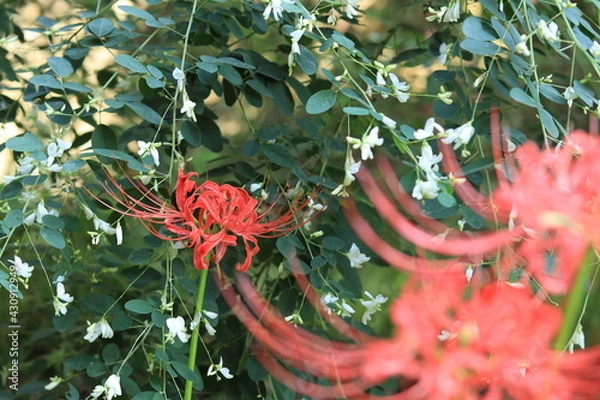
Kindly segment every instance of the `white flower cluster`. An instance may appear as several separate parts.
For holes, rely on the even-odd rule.
[[[111,327],[108,322],[105,318],[102,318],[97,322],[91,324],[88,320],[88,326],[86,335],[84,336],[84,340],[91,342],[95,341],[100,336],[105,339],[113,337],[114,333]]]
[[[46,154],[39,152],[40,156],[34,157],[30,155],[26,155],[19,160],[16,170],[20,175],[38,175],[41,171],[42,173],[55,172],[53,173],[62,172],[63,166],[58,162],[64,153],[71,148],[72,143],[58,138],[49,144],[46,150]],[[10,175],[5,175],[3,178],[4,183],[8,183],[17,177]]]
[[[91,397],[96,399],[103,395],[105,400],[111,400],[114,398],[122,395],[122,391],[120,383],[120,376],[113,374],[107,378],[103,385],[98,385],[92,390]]]
[[[448,6],[444,6],[437,10],[431,7],[428,7],[428,11],[431,15],[425,18],[429,22],[433,22],[433,21],[450,23],[448,22],[456,22],[460,17],[461,10],[460,5],[460,0],[451,0]]]
[[[445,178],[439,174],[439,163],[443,158],[442,154],[434,154],[432,147],[424,140],[434,137],[440,137],[442,142],[446,144],[453,144],[455,150],[467,144],[474,134],[474,129],[470,121],[456,128],[446,129],[436,122],[434,118],[429,118],[426,122],[423,128],[416,130],[414,134],[415,139],[423,141],[421,151],[421,155],[417,156],[418,166],[420,171],[425,174],[425,180],[418,178],[412,193],[413,197],[419,200],[436,198],[439,193],[439,187],[438,182]],[[463,148],[462,153],[463,156],[468,156],[469,152]]]
[[[331,307],[335,307],[335,313],[343,317],[351,317],[355,312],[354,308],[349,305],[345,300],[338,297],[331,293],[326,293],[321,297],[320,302],[321,304],[328,314],[334,312]]]
[[[177,82],[177,91],[182,93],[183,104],[180,110],[181,113],[186,114],[186,116],[194,121],[197,121],[195,111],[196,103],[190,99],[185,86],[186,80],[185,73],[180,69],[176,67],[173,71],[172,75]],[[155,162],[156,166],[159,164]]]
[[[98,245],[101,235],[98,231],[100,231],[108,235],[115,235],[117,245],[122,244],[123,240],[123,230],[119,221],[116,225],[117,226],[113,227],[109,223],[101,219],[90,209],[86,205],[82,205],[82,208],[87,219],[89,220],[93,220],[93,223],[95,231],[91,231],[87,232],[90,236],[92,240],[92,245]]]
[[[66,315],[67,311],[67,305],[71,303],[74,299],[72,295],[68,294],[63,283],[65,278],[64,276],[59,276],[54,282],[56,285],[56,293],[53,304],[54,306],[56,316]]]

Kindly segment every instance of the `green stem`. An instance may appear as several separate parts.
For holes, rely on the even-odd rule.
[[[195,306],[195,315],[198,314],[202,315],[204,297],[208,274],[208,269],[200,271],[199,285],[198,288]],[[198,323],[192,332],[189,355],[188,358],[188,367],[194,372],[196,368],[196,360],[199,337],[200,322]],[[192,400],[193,382],[188,380],[185,386],[184,400]]]
[[[567,347],[580,320],[581,314],[585,305],[585,301],[589,287],[591,267],[595,264],[595,251],[591,247],[587,252],[581,265],[572,289],[566,300],[564,310],[564,318],[559,332],[554,344],[555,351],[563,352]]]

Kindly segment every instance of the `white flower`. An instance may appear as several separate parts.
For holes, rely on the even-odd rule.
[[[371,316],[376,312],[381,310],[380,306],[386,302],[389,298],[382,296],[384,295],[379,294],[374,298],[371,293],[365,290],[365,294],[370,300],[360,300],[361,304],[365,306],[366,310],[361,319],[362,323],[366,325],[371,320]]]
[[[117,222],[117,225],[115,229],[116,241],[117,245],[121,245],[123,241],[123,231],[120,222]]]
[[[382,86],[388,85],[381,71],[378,71],[376,75],[376,81],[377,85]],[[385,95],[384,98],[388,96],[386,95]]]
[[[431,174],[427,176],[427,180],[425,181],[418,179],[412,193],[412,197],[418,200],[427,199],[432,199],[437,197],[439,190],[437,179]]]
[[[538,22],[537,26],[540,32],[540,35],[546,40],[551,43],[559,41],[559,37],[560,33],[558,30],[558,25],[554,22],[548,23],[543,19]]]
[[[109,235],[113,235],[116,234],[116,229],[110,226],[111,225],[107,222],[102,220],[96,216],[94,216],[93,219],[94,228],[97,230],[100,230]]]
[[[146,156],[144,155],[150,154],[153,160],[155,166],[159,166],[160,162],[159,153],[157,149],[161,145],[155,143],[138,140],[137,142],[138,148],[137,154],[141,156]],[[182,112],[184,112],[183,110],[182,108]],[[195,107],[195,102],[194,105]]]
[[[435,171],[436,173],[439,169],[439,166],[437,165],[442,159],[444,155],[440,154],[434,155],[431,146],[427,142],[423,142],[421,150],[422,155],[417,157],[419,166],[426,174],[430,174]]]
[[[432,7],[428,7],[428,11],[431,15],[425,18],[428,22],[432,22],[437,20],[437,22],[441,22],[447,10],[447,6],[444,6],[439,9],[441,10],[436,10]]]
[[[448,55],[448,46],[446,43],[442,43],[439,47],[438,51],[439,53],[438,60],[440,64],[445,65],[447,61]]]
[[[393,94],[397,99],[398,101],[402,103],[406,102],[409,98],[409,94],[405,92],[410,91],[410,86],[405,82],[400,82],[398,77],[394,73],[389,73],[389,77],[391,81],[392,85],[392,90]]]
[[[304,29],[300,29],[294,31],[290,33],[291,41],[291,53],[294,54],[300,54],[300,51],[299,42],[306,30]]]
[[[271,0],[263,13],[263,17],[266,21],[270,16],[272,14],[274,20],[279,21],[283,14],[283,3],[290,3],[290,0]]]
[[[58,376],[53,376],[55,377],[50,378],[50,383],[49,383],[44,386],[45,390],[51,391],[52,390],[61,383],[63,382],[63,379],[62,378]]]
[[[207,376],[217,375],[216,376],[217,380],[221,380],[221,379],[217,373],[220,373],[224,378],[228,379],[232,379],[233,375],[231,374],[229,369],[225,367],[223,367],[223,360],[221,356],[218,364],[212,364],[209,368],[207,372]]]
[[[359,248],[354,242],[352,244],[347,255],[350,262],[350,266],[353,268],[362,268],[362,264],[369,262],[371,258],[362,253]]]
[[[379,127],[374,127],[368,132],[364,133],[361,140],[355,139],[356,138],[347,137],[347,141],[352,145],[352,148],[356,149],[361,148],[361,160],[373,159],[372,148],[376,146],[381,146],[383,143],[383,138],[378,138]]]
[[[104,385],[97,385],[91,394],[92,398],[98,398],[103,395],[106,400],[111,400],[115,397],[123,395],[120,384],[120,376],[112,374],[105,382]]]
[[[458,127],[453,129],[449,129],[445,132],[447,136],[442,139],[442,143],[449,144],[454,143],[454,149],[456,149],[463,145],[468,144],[475,131],[470,121]]]
[[[389,128],[393,130],[396,126],[396,122],[392,119],[381,113],[380,114],[382,120],[381,122]]]
[[[330,309],[329,305],[334,304],[338,301],[339,298],[331,293],[326,293],[320,298],[320,302],[321,304],[328,314],[332,313],[331,307]]]
[[[357,10],[355,9],[358,8],[358,3],[362,2],[362,0],[345,0],[346,6],[346,15],[348,19],[353,19],[354,17],[359,15]]]
[[[442,20],[442,22],[457,22],[460,17],[460,0],[454,0],[449,4],[448,8],[444,14]]]
[[[34,161],[33,157],[29,156],[25,156],[19,161],[19,165],[17,167],[17,171],[22,174],[28,174],[32,172],[35,167]]]
[[[32,275],[32,271],[34,270],[34,266],[29,266],[29,264],[25,262],[24,263],[20,257],[15,255],[13,260],[8,260],[13,266],[17,275],[23,278],[27,279],[31,277]]]
[[[343,190],[348,186],[355,181],[354,175],[358,172],[361,166],[361,161],[355,162],[350,151],[348,151],[345,162],[345,174],[344,178],[343,183],[336,188],[332,193],[332,195],[336,196],[339,194],[345,196],[349,195]]]
[[[525,35],[521,35],[520,40],[520,41],[515,47],[515,52],[519,54],[521,54],[527,57],[531,54],[526,42],[527,38],[527,36]]]
[[[355,310],[348,304],[347,304],[345,300],[342,300],[342,302],[340,306],[340,310],[338,312],[339,315],[343,317],[351,317],[355,312]]]
[[[600,43],[599,43],[596,41],[594,41],[592,46],[589,49],[590,52],[594,58],[599,59],[600,59]]]
[[[69,294],[66,291],[63,283],[64,277],[60,276],[57,280],[56,285],[56,295],[53,302],[56,317],[60,315],[60,314],[65,315],[67,312],[67,305],[73,301],[73,297]]]
[[[568,351],[572,354],[574,350],[574,346],[576,345],[580,347],[581,349],[585,349],[585,337],[581,323],[578,323],[578,324],[569,342],[568,347]]]
[[[104,339],[113,337],[114,333],[108,322],[104,317],[100,321],[90,324],[89,321],[87,322],[89,326],[88,326],[86,335],[84,336],[84,340],[91,342],[95,341],[98,337],[102,336]]]
[[[186,343],[190,339],[191,335],[187,333],[187,328],[186,328],[184,319],[180,316],[173,318],[168,318],[166,321],[167,328],[169,329],[169,336],[173,337],[178,337],[182,343]]]
[[[186,80],[186,78],[184,72],[180,69],[176,67],[173,71],[172,75],[173,75],[174,80],[175,78],[177,82],[177,90],[181,92],[184,91]]]
[[[414,132],[414,137],[418,140],[422,140],[434,136],[434,129],[439,133],[444,133],[444,128],[440,124],[436,123],[434,118],[432,117],[427,120],[423,129],[419,129]]]
[[[194,111],[196,106],[196,103],[192,101],[186,96],[184,96],[182,108],[181,107],[180,112],[186,114],[187,117],[193,119],[191,120],[196,121],[196,116]]]
[[[571,107],[575,99],[579,97],[574,88],[575,87],[570,86],[571,87],[566,88],[563,94],[563,96],[567,101],[569,107]]]
[[[465,276],[467,280],[467,282],[470,282],[474,274],[474,270],[473,266],[469,265],[466,269],[465,272]]]

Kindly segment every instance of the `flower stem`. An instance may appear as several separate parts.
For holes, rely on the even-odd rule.
[[[196,368],[196,360],[199,337],[199,330],[201,325],[199,322],[194,328],[191,334],[190,350],[188,358],[188,367],[194,372]],[[199,283],[195,305],[195,314],[202,314],[204,297],[208,274],[208,268],[200,271]],[[188,380],[187,380],[185,385],[184,400],[191,400],[192,398],[193,382]]]
[[[567,347],[580,320],[581,315],[585,306],[586,296],[589,289],[591,268],[595,263],[595,251],[591,247],[587,252],[581,265],[572,289],[567,298],[564,309],[564,316],[561,328],[555,340],[554,347],[555,351],[563,352]]]

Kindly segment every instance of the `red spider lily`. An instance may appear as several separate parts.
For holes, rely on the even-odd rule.
[[[193,179],[198,174],[179,171],[175,192],[174,204],[170,204],[137,182],[131,182],[141,196],[135,197],[129,194],[109,175],[114,190],[107,185],[103,185],[109,195],[127,209],[123,210],[103,204],[123,214],[137,218],[155,235],[165,240],[181,241],[188,247],[194,247],[194,264],[197,269],[207,269],[210,260],[217,263],[223,258],[228,248],[237,245],[238,238],[242,240],[245,251],[245,258],[243,262],[236,265],[236,269],[243,272],[248,270],[254,257],[259,251],[258,238],[275,237],[285,235],[303,224],[302,211],[308,203],[296,200],[286,212],[277,213],[273,205],[260,212],[261,203],[244,190],[227,184],[220,185],[209,180],[199,184]],[[164,233],[155,226],[164,227],[168,234]],[[279,214],[276,218],[270,219],[273,214]]]

